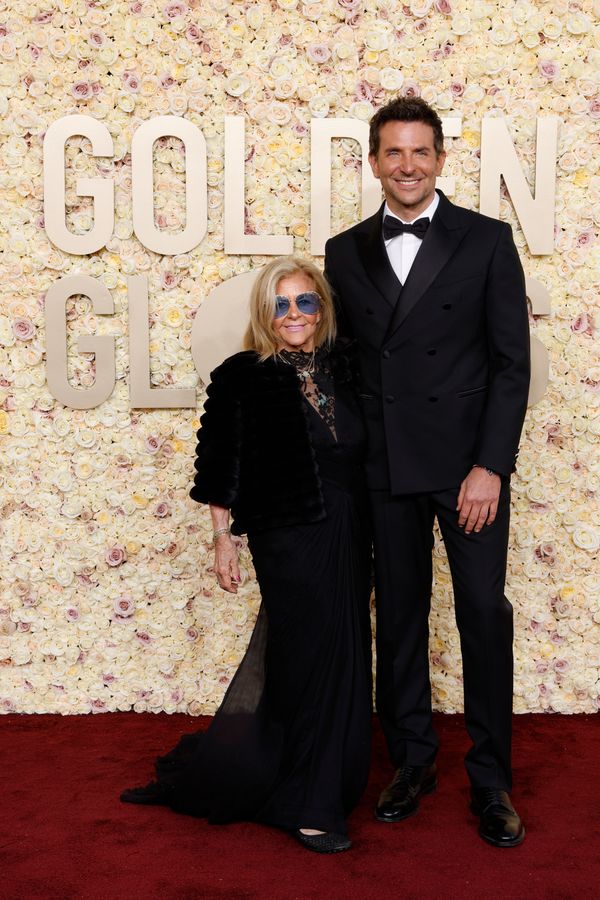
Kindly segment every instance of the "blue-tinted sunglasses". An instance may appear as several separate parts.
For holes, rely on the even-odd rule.
[[[307,315],[313,315],[319,312],[321,301],[320,295],[314,291],[307,291],[297,295],[295,299],[296,306],[299,313]],[[291,301],[287,296],[281,295],[275,296],[275,304],[274,319],[282,318],[287,315],[290,309]]]

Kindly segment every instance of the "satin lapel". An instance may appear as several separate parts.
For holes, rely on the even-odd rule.
[[[357,235],[358,251],[365,270],[377,289],[391,307],[395,308],[402,288],[401,284],[395,274],[389,261],[382,235],[382,227],[383,205],[377,214],[373,216],[371,229]]]
[[[385,340],[387,341],[392,335],[400,327],[454,253],[468,230],[468,226],[455,226],[452,216],[444,215],[450,205],[444,197],[433,219],[411,268],[388,328]]]

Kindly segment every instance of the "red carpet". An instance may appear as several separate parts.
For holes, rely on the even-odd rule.
[[[600,879],[599,788],[600,731],[598,717],[525,715],[515,718],[515,790],[512,796],[525,821],[528,836],[521,847],[507,851],[486,846],[476,834],[476,819],[468,812],[466,776],[461,761],[467,742],[459,716],[437,716],[442,743],[439,792],[423,800],[418,816],[396,825],[382,825],[371,817],[378,790],[391,776],[380,733],[375,734],[373,776],[365,799],[349,821],[354,847],[350,852],[327,858],[308,853],[284,833],[247,823],[219,826],[177,815],[166,809],[121,805],[117,796],[123,787],[149,779],[153,757],[169,748],[182,732],[195,730],[202,721],[181,716],[124,713],[77,717],[8,715],[0,718],[0,759],[3,795],[0,816],[0,899],[8,900],[120,900],[124,898],[167,900],[273,898],[300,900],[307,898],[397,898],[401,900],[463,900],[587,900],[598,896]]]

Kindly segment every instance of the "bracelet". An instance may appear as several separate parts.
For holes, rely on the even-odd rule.
[[[213,544],[217,537],[227,534],[231,534],[231,530],[230,527],[226,527],[213,531]]]
[[[499,474],[498,473],[494,471],[494,470],[484,466],[478,464],[474,464],[471,468],[480,468],[484,469],[487,473],[487,474],[491,476]]]

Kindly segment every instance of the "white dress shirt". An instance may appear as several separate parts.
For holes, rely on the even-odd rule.
[[[384,241],[390,263],[399,281],[404,284],[423,240],[413,234],[406,232]],[[436,192],[430,205],[420,214],[416,218],[427,218],[431,221],[439,203],[439,196]],[[390,210],[386,201],[383,213],[384,217],[388,215],[407,224]]]

